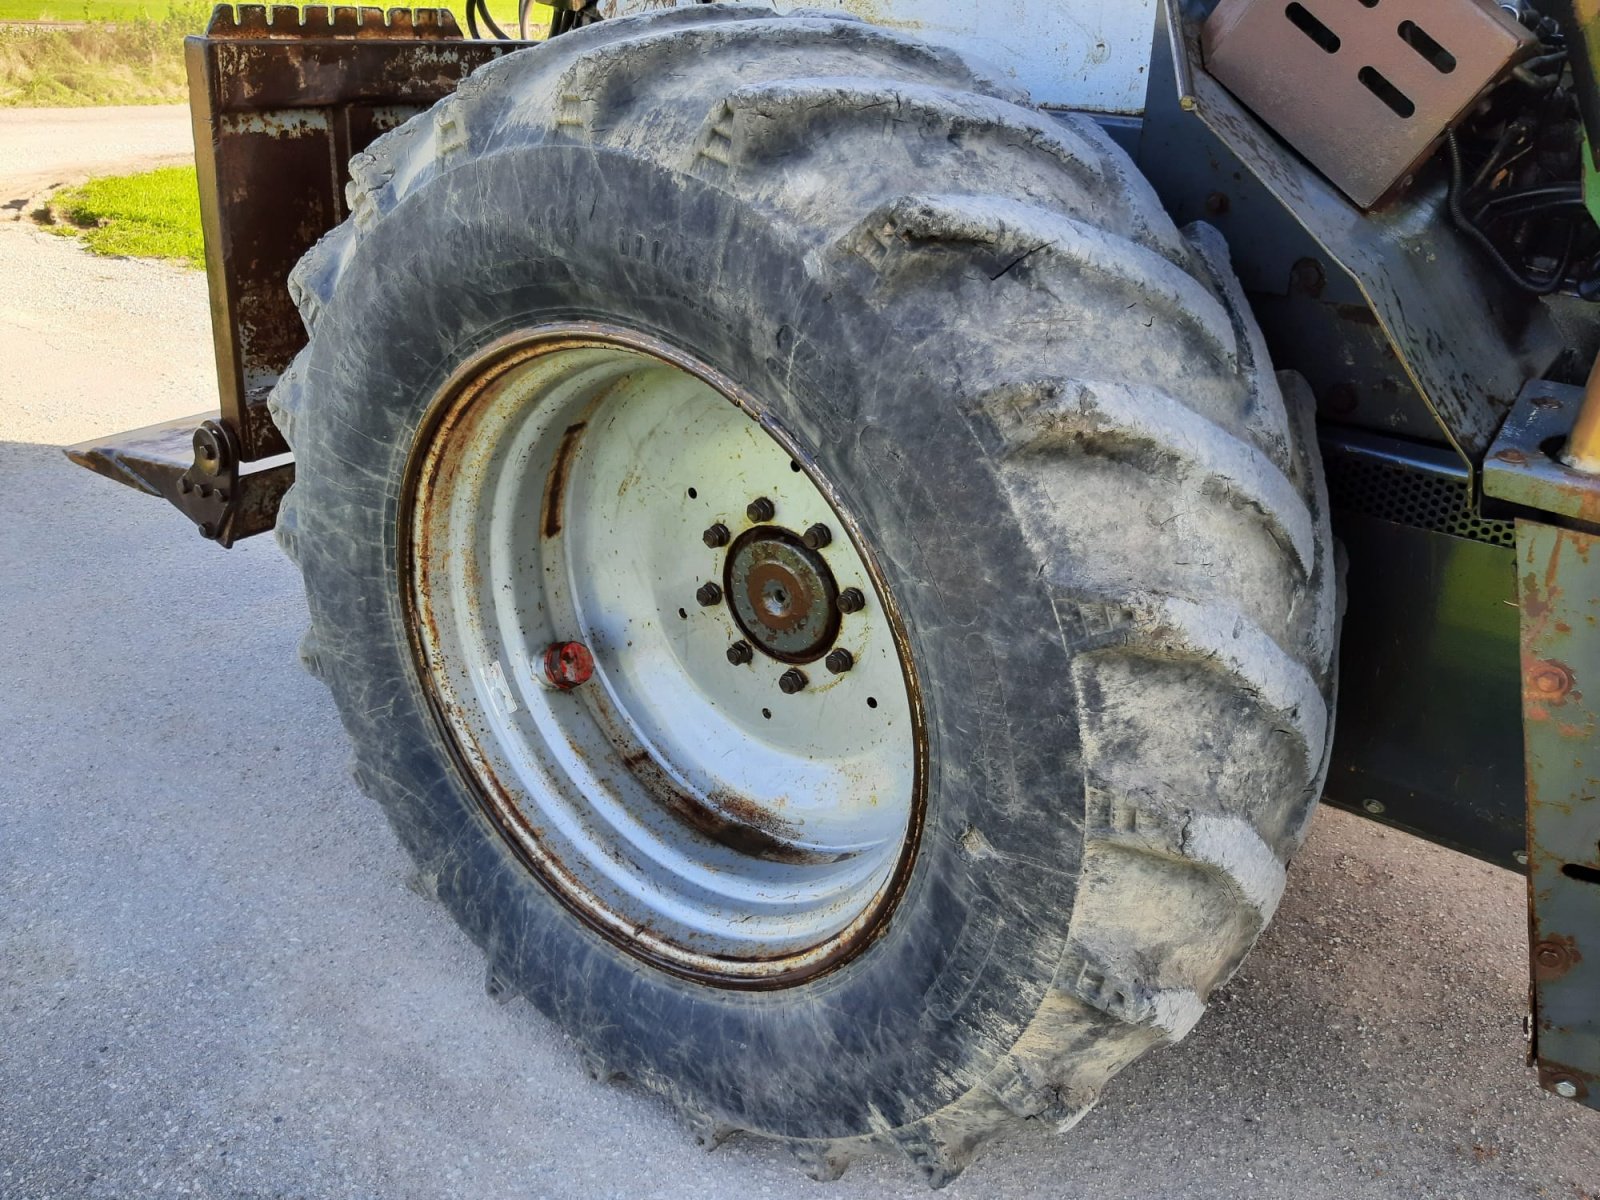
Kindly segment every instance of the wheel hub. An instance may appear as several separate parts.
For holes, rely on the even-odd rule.
[[[772,657],[787,663],[806,663],[824,656],[839,634],[838,586],[824,557],[809,548],[790,530],[775,526],[756,526],[739,537],[728,554],[725,589],[735,622],[754,645]]]

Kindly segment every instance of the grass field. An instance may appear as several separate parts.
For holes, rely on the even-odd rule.
[[[201,0],[0,0],[0,107],[180,103],[187,97],[181,49],[184,36],[202,30],[213,6]],[[516,0],[490,0],[490,11],[501,26],[512,33],[516,18]],[[3,23],[43,20],[88,22],[82,29],[43,29]],[[548,20],[549,10],[535,4],[529,18],[533,29]],[[465,5],[449,5],[464,25]]]
[[[49,227],[53,232],[80,237],[93,252],[105,255],[172,259],[197,268],[204,265],[196,173],[194,167],[171,167],[127,176],[100,178],[53,196],[49,205],[58,223]]]

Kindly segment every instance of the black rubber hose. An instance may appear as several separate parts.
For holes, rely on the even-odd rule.
[[[484,21],[495,38],[499,40],[512,40],[496,23],[489,12],[487,0],[475,0],[479,11]]]
[[[1449,212],[1455,226],[1479,246],[1507,279],[1517,287],[1534,295],[1550,295],[1560,288],[1566,269],[1565,262],[1553,279],[1546,281],[1531,280],[1506,259],[1499,249],[1483,230],[1473,223],[1464,211],[1461,200],[1462,161],[1458,140],[1454,131],[1449,131],[1445,138],[1450,160],[1450,181],[1447,198]]]

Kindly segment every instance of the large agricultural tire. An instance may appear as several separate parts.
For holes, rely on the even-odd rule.
[[[577,1039],[597,1076],[625,1075],[673,1101],[709,1141],[739,1129],[785,1141],[819,1178],[869,1149],[898,1148],[939,1185],[993,1135],[1032,1119],[1071,1124],[1134,1057],[1185,1036],[1269,919],[1322,784],[1330,735],[1337,582],[1304,386],[1275,375],[1215,232],[1175,229],[1127,158],[1088,121],[1044,117],[948,51],[841,18],[710,4],[598,24],[483,67],[454,96],[381,139],[352,163],[351,218],[316,245],[291,280],[311,341],[274,392],[274,412],[298,459],[278,531],[304,575],[313,622],[303,656],[331,689],[355,747],[356,779],[377,799],[438,897],[488,956],[491,988],[521,995]],[[741,583],[714,535],[657,552],[658,531],[726,521],[735,540],[791,519],[833,524],[832,584],[863,583],[867,608],[825,639],[864,629],[856,671],[833,677],[811,648],[808,689],[780,693],[776,640],[747,665],[721,660],[737,619],[695,582]],[[588,796],[566,747],[527,747],[536,719],[593,758],[589,713],[636,698],[638,641],[708,696],[770,694],[764,717],[706,711],[722,758],[820,778],[839,802],[785,824],[787,794],[714,795],[665,743],[627,757],[634,778]],[[537,689],[543,633],[565,590],[595,658],[595,678],[572,691]],[[761,945],[742,950],[723,895],[705,900],[674,856],[708,863],[793,919],[752,912]],[[796,758],[796,727],[807,720],[859,747],[895,818],[861,825],[880,797],[854,794],[826,746]],[[645,865],[590,813],[644,794],[669,814],[631,815],[673,846]],[[484,639],[515,637],[493,592],[553,588],[524,604],[528,658],[451,661]],[[717,450],[703,475],[673,474],[711,443],[666,424],[679,403],[754,454],[755,467]],[[798,898],[814,882],[848,909],[848,928]],[[663,728],[700,701],[668,692],[649,718]],[[778,515],[735,510],[730,496],[778,495]],[[862,677],[902,699],[861,703]],[[774,452],[793,480],[756,478]],[[816,852],[834,834],[874,849]],[[617,477],[624,433],[640,465]]]

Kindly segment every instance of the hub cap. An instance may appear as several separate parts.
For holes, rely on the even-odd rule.
[[[807,663],[823,656],[834,644],[840,632],[837,585],[824,557],[806,547],[790,530],[771,526],[759,526],[744,533],[727,556],[726,587],[734,619],[754,644],[776,659],[794,663]]]
[[[848,520],[797,452],[756,420],[732,384],[673,350],[619,330],[585,326],[543,330],[492,346],[446,384],[418,443],[408,487],[406,566],[418,669],[489,814],[527,862],[568,906],[631,952],[669,969],[734,985],[773,986],[809,977],[857,951],[888,916],[911,863],[921,813],[920,713],[894,610]]]

